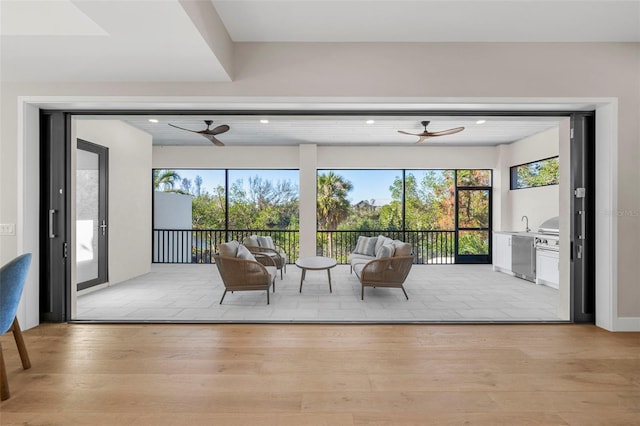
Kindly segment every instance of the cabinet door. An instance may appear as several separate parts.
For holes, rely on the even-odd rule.
[[[554,288],[559,288],[559,261],[558,254],[537,250],[536,255],[536,271],[538,283],[547,285]]]
[[[511,271],[511,235],[498,233],[494,233],[493,237],[493,260],[494,270],[497,268],[508,272]]]

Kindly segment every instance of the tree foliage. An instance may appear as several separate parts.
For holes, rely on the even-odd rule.
[[[318,225],[319,229],[328,230],[336,230],[342,221],[348,217],[351,211],[351,206],[347,198],[347,194],[353,189],[352,183],[343,177],[332,172],[318,175],[317,182],[317,211]]]
[[[559,184],[559,158],[556,157],[548,159],[534,162],[519,166],[517,166],[517,188],[525,188]]]

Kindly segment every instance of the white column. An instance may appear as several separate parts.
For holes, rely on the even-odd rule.
[[[317,218],[316,214],[317,206],[316,186],[317,178],[317,145],[313,144],[305,144],[299,146],[299,181],[300,198],[299,203],[300,225],[300,257],[316,256],[316,238]]]

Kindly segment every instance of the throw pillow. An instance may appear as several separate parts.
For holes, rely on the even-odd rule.
[[[354,250],[353,251],[354,253],[361,254],[369,256],[375,256],[375,251],[376,243],[379,237],[369,237],[359,236],[358,241]]]
[[[383,235],[379,235],[376,243],[375,252],[377,253],[380,247],[386,244],[390,244],[392,241],[393,240]]]
[[[232,257],[237,257],[238,248],[240,244],[239,243],[238,241],[231,241],[229,242],[220,244],[219,247],[219,252],[221,256]]]
[[[411,244],[403,242],[399,240],[395,240],[394,239],[393,244],[395,248],[395,256],[407,256],[412,254],[412,248]]]
[[[393,257],[395,249],[393,245],[389,244],[384,244],[386,245],[382,245],[377,251],[376,254],[376,258],[386,258]]]
[[[249,246],[258,247],[259,245],[258,239],[256,235],[252,235],[247,237],[243,240],[243,244],[246,246]]]
[[[258,243],[260,247],[275,249],[275,246],[271,237],[269,236],[264,237],[262,236],[257,236]]]
[[[256,260],[253,254],[248,250],[246,246],[240,244],[237,251],[237,258],[249,260],[256,261]]]

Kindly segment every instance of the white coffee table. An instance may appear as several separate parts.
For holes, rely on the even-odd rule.
[[[337,265],[337,261],[331,258],[319,256],[310,257],[302,258],[298,259],[295,263],[298,267],[302,269],[302,272],[300,284],[300,292],[301,294],[303,282],[305,278],[307,270],[327,270],[330,293],[332,292],[331,281],[330,269]]]

